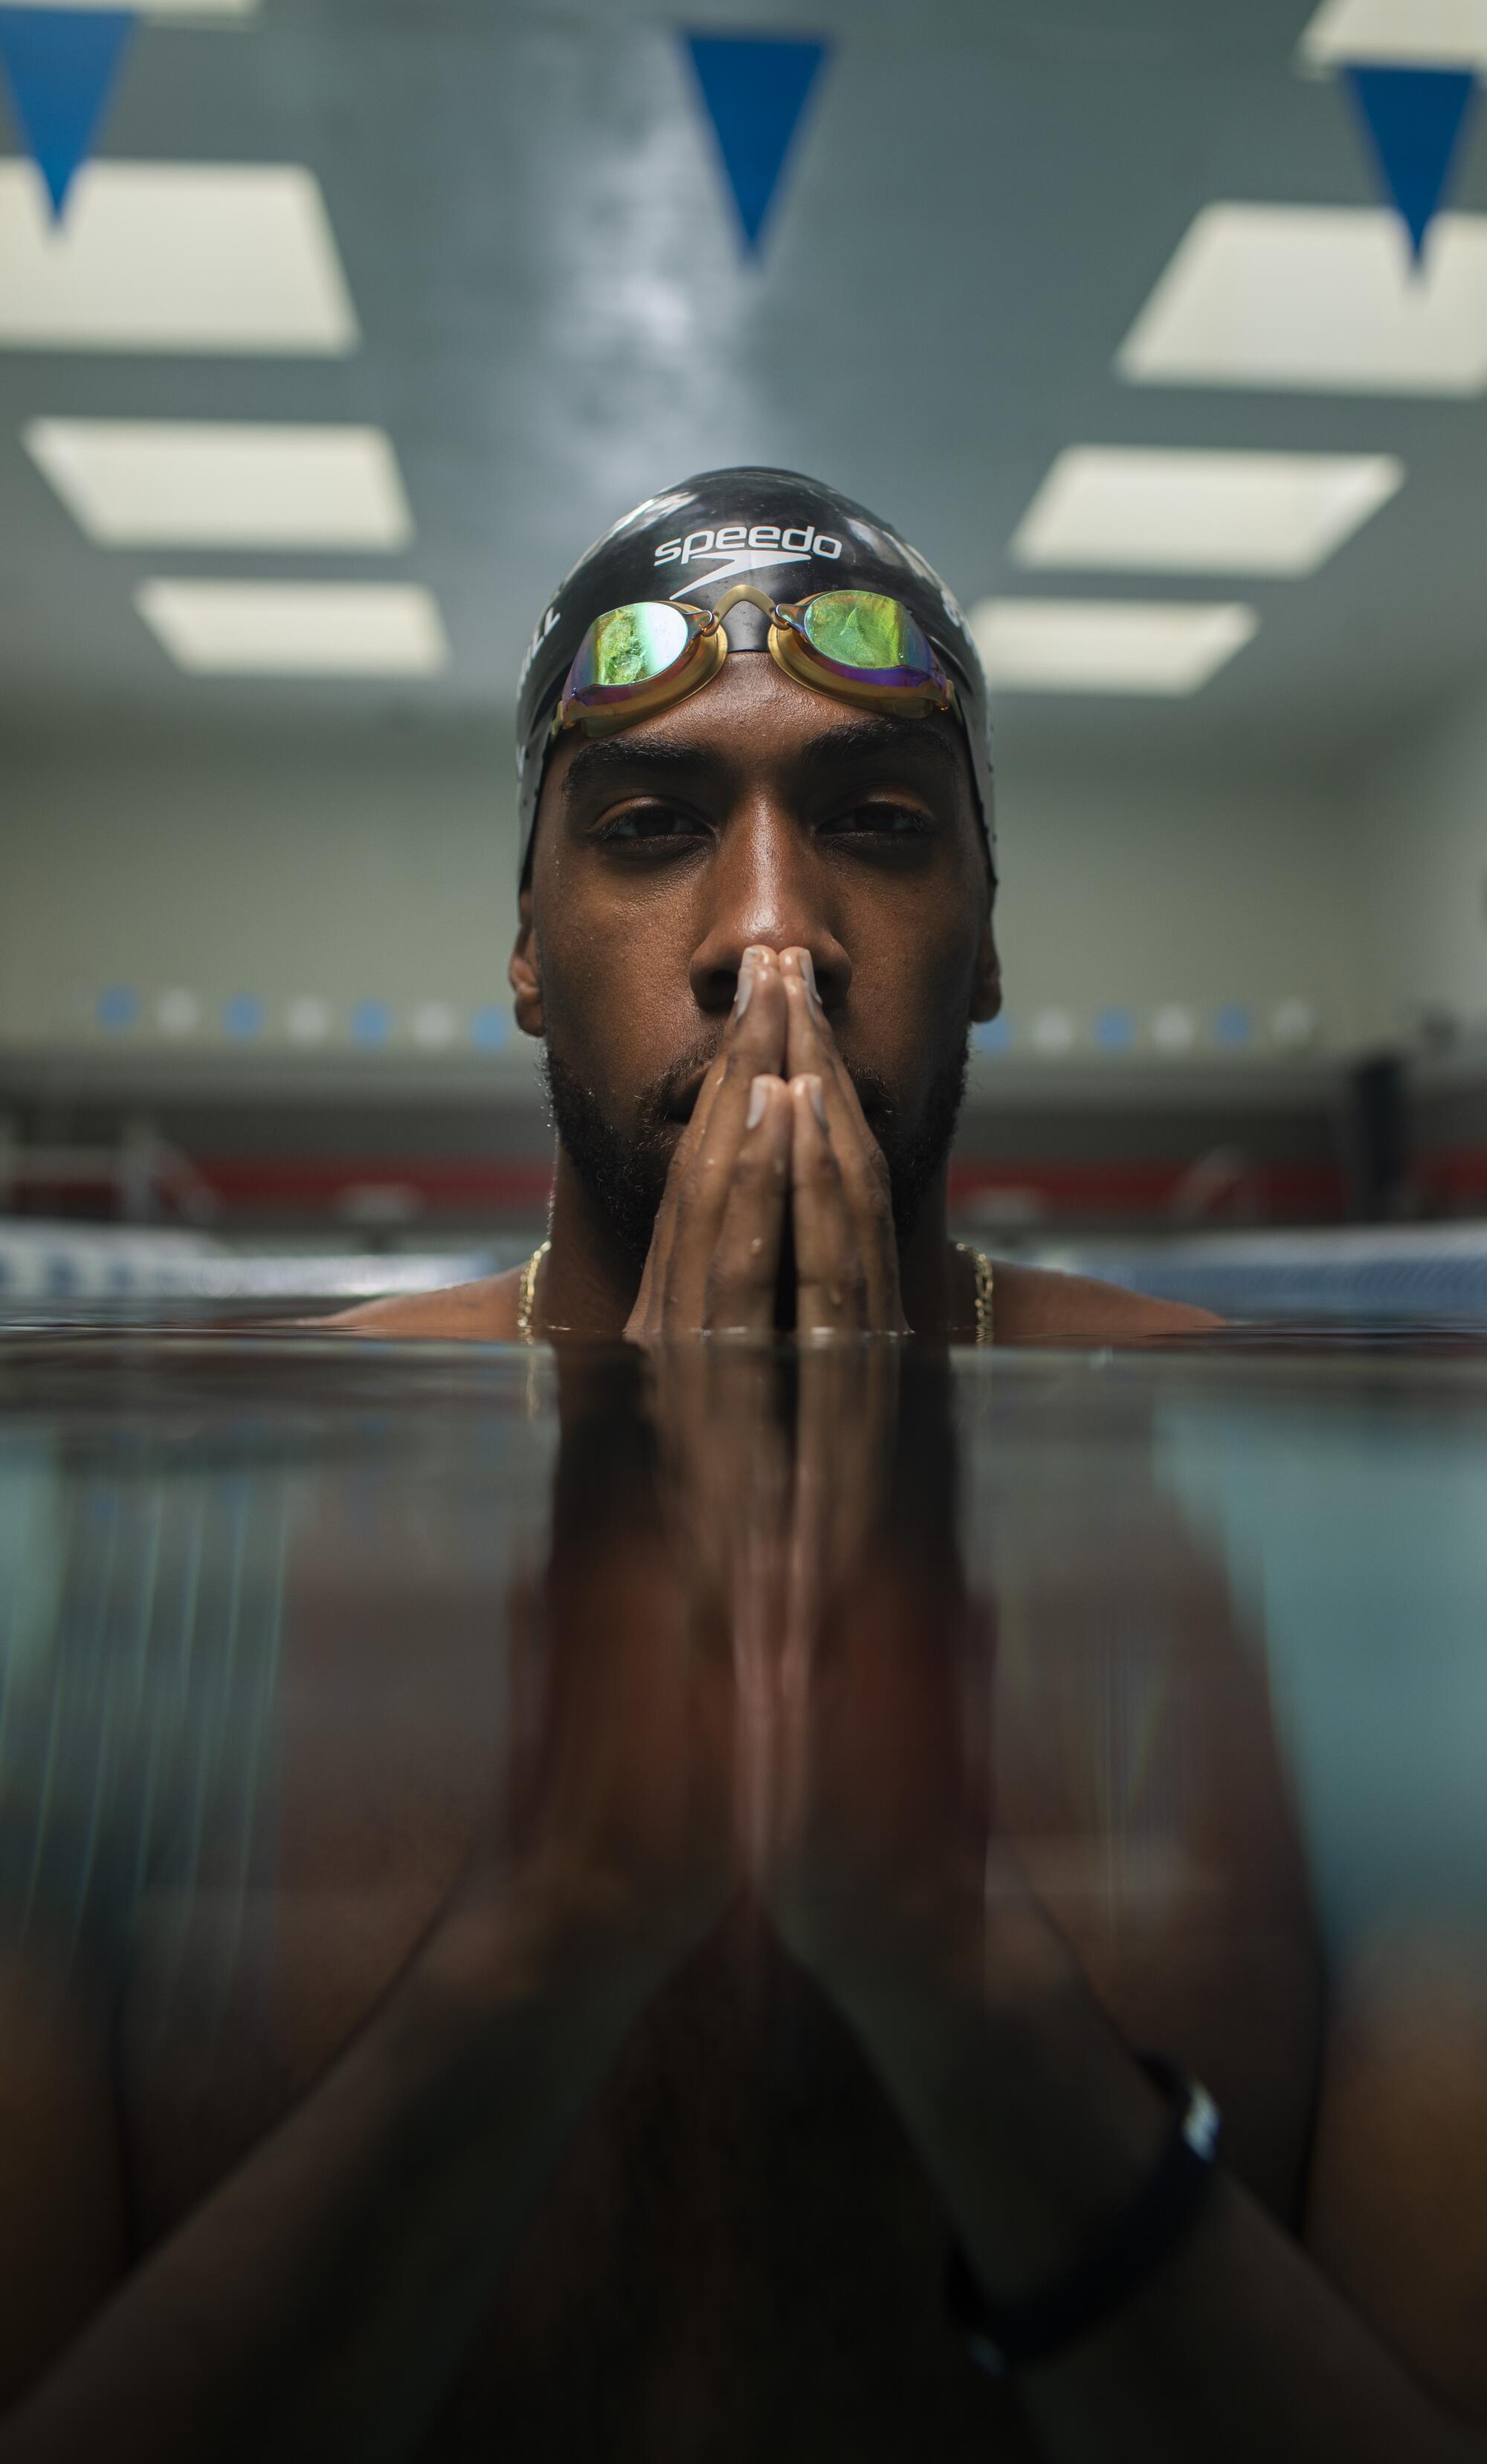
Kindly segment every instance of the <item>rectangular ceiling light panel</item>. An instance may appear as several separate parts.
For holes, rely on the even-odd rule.
[[[1324,0],[1301,35],[1299,57],[1304,67],[1319,71],[1347,62],[1447,67],[1487,67],[1487,0]]]
[[[1487,216],[1444,213],[1433,226],[1423,274],[1412,272],[1404,226],[1390,209],[1323,209],[1222,204],[1200,210],[1118,355],[1117,370],[1131,382],[1408,395],[1470,396],[1487,390]]]
[[[189,353],[342,354],[358,342],[356,321],[318,181],[301,166],[94,162],[78,171],[61,226],[53,225],[41,177],[28,161],[0,161],[0,346]]]
[[[140,611],[176,663],[190,672],[248,676],[362,676],[428,675],[445,665],[447,644],[437,605],[429,592],[416,584],[204,582],[159,579],[143,583],[135,598]]]
[[[102,545],[218,546],[388,550],[405,545],[412,527],[391,442],[377,429],[356,428],[41,419],[25,429],[26,447],[87,536]]]
[[[970,625],[990,687],[1011,690],[1176,696],[1197,692],[1255,635],[1258,619],[1246,605],[1123,602],[1034,601],[1031,599],[984,601],[971,612]]]
[[[1013,539],[1013,553],[1024,566],[1291,576],[1312,573],[1400,488],[1404,468],[1390,457],[1085,447],[1067,450],[1055,462]]]

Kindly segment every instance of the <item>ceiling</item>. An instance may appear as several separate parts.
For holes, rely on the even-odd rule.
[[[633,0],[265,0],[243,28],[146,24],[135,38],[100,150],[117,159],[304,163],[320,179],[361,325],[362,345],[345,359],[166,357],[0,349],[0,724],[11,729],[338,725],[370,712],[504,721],[525,636],[559,575],[594,535],[635,499],[698,468],[747,459],[812,469],[869,502],[915,539],[967,605],[990,593],[1121,595],[1120,577],[1020,572],[1008,542],[1056,451],[1077,442],[1391,452],[1408,466],[1404,491],[1315,578],[1234,584],[1131,578],[1131,596],[1246,598],[1261,614],[1259,636],[1201,694],[1176,703],[1009,695],[1003,742],[1096,760],[1153,755],[1338,766],[1471,686],[1487,661],[1487,405],[1132,386],[1114,374],[1114,355],[1198,209],[1215,199],[1371,206],[1378,198],[1354,121],[1337,86],[1295,71],[1306,0],[818,0],[806,22],[756,0],[686,0],[687,26],[830,33],[836,42],[757,263],[744,261],[670,18]],[[416,526],[406,549],[373,557],[100,549],[85,540],[21,447],[24,424],[44,416],[372,422],[393,437]],[[439,675],[407,684],[204,679],[178,672],[133,608],[137,584],[160,574],[414,580],[437,595],[452,650]],[[1455,202],[1487,210],[1487,140],[1477,133]]]

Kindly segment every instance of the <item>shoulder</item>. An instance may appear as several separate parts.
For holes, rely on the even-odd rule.
[[[522,1268],[501,1274],[423,1293],[396,1295],[366,1303],[316,1322],[317,1330],[367,1335],[382,1340],[409,1339],[499,1341],[515,1339]]]
[[[1202,1309],[1158,1300],[1095,1279],[1012,1264],[994,1265],[993,1328],[998,1342],[1015,1344],[1132,1340],[1213,1330],[1225,1322]]]

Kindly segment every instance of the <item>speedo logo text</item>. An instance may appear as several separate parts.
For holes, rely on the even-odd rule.
[[[791,525],[760,524],[725,524],[713,529],[699,529],[656,546],[654,559],[657,567],[675,562],[686,565],[702,559],[715,561],[705,578],[710,583],[762,569],[798,563],[814,558],[837,561],[844,554],[843,540],[830,534],[818,534],[812,524]]]

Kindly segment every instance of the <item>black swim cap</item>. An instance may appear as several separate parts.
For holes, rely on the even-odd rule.
[[[521,870],[525,875],[554,711],[584,634],[596,618],[632,602],[674,597],[708,606],[730,585],[747,579],[784,603],[831,587],[857,587],[899,598],[922,627],[954,681],[988,847],[994,857],[992,778],[985,680],[977,651],[958,605],[924,558],[870,512],[820,482],[784,470],[739,468],[702,473],[639,505],[593,544],[568,574],[537,627],[519,679],[518,752]]]

